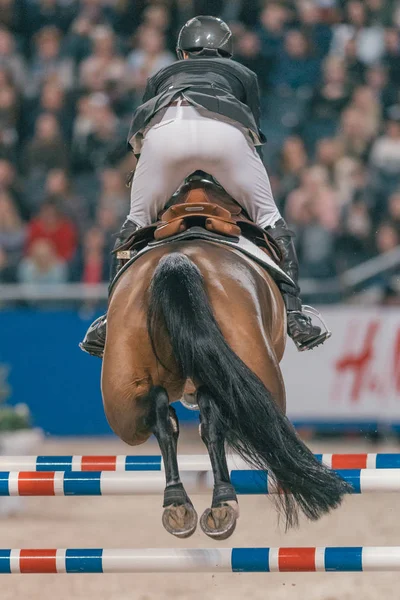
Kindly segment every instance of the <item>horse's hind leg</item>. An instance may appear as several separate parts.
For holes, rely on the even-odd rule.
[[[197,400],[199,406],[201,422],[200,430],[202,439],[206,446],[210,457],[214,479],[214,489],[211,509],[206,509],[200,520],[201,529],[210,537],[220,540],[228,538],[234,532],[239,514],[237,497],[231,482],[227,462],[225,448],[225,437],[222,423],[213,416],[214,399],[205,388],[201,387],[198,391]]]
[[[166,486],[164,494],[164,511],[162,520],[164,528],[170,533],[181,538],[186,538],[193,534],[197,526],[197,514],[180,480],[177,456],[177,445],[179,433],[179,425],[175,410],[169,404],[168,394],[163,387],[157,386],[150,391],[149,396],[151,396],[150,428],[156,437],[158,441],[163,458],[166,480]]]

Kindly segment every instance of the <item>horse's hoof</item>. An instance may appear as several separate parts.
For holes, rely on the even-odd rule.
[[[166,507],[163,513],[162,520],[163,525],[166,530],[173,535],[180,538],[189,538],[195,531],[197,526],[198,518],[196,511],[191,503],[187,503],[175,506],[173,505]]]
[[[235,529],[238,515],[236,510],[230,505],[225,504],[218,507],[205,510],[200,520],[200,525],[203,532],[208,536],[216,540],[224,540],[231,536]]]

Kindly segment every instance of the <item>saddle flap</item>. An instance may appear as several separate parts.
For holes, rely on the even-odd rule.
[[[241,231],[240,227],[235,224],[231,222],[227,222],[220,219],[215,219],[209,216],[206,220],[206,229],[212,232],[215,232],[220,234],[229,236],[238,237],[241,235]]]

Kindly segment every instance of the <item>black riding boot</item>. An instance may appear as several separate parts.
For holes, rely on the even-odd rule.
[[[87,331],[83,341],[79,345],[82,350],[94,356],[102,358],[106,339],[106,332],[107,314],[96,319],[90,326]],[[117,258],[116,250],[127,241],[132,234],[137,230],[137,225],[131,221],[127,219],[124,223],[116,239],[112,255],[110,271],[110,285],[109,290],[118,272],[122,266],[121,260]]]
[[[330,336],[329,332],[322,333],[321,328],[313,324],[310,317],[303,312],[301,299],[299,298],[300,290],[298,285],[299,273],[299,266],[296,251],[292,239],[294,236],[293,232],[288,229],[284,219],[279,219],[272,228],[268,228],[268,232],[273,238],[279,247],[282,255],[282,260],[281,267],[293,281],[294,285],[282,282],[279,287],[284,300],[287,312],[287,323],[288,333],[295,343],[299,350],[304,350],[311,349],[324,342]]]

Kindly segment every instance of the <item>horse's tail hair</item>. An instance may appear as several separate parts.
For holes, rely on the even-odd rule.
[[[287,527],[297,525],[299,508],[310,519],[315,520],[340,504],[344,494],[352,489],[332,471],[318,462],[310,450],[300,439],[289,421],[278,408],[271,394],[260,380],[232,350],[225,339],[217,323],[204,286],[204,280],[198,267],[186,255],[179,253],[171,253],[161,259],[152,278],[148,316],[148,331],[155,354],[160,359],[163,351],[161,339],[168,335],[176,361],[183,377],[190,378],[199,386],[204,385],[214,398],[212,418],[220,420],[228,445],[256,469],[269,470],[281,491],[276,500],[285,517]]]

